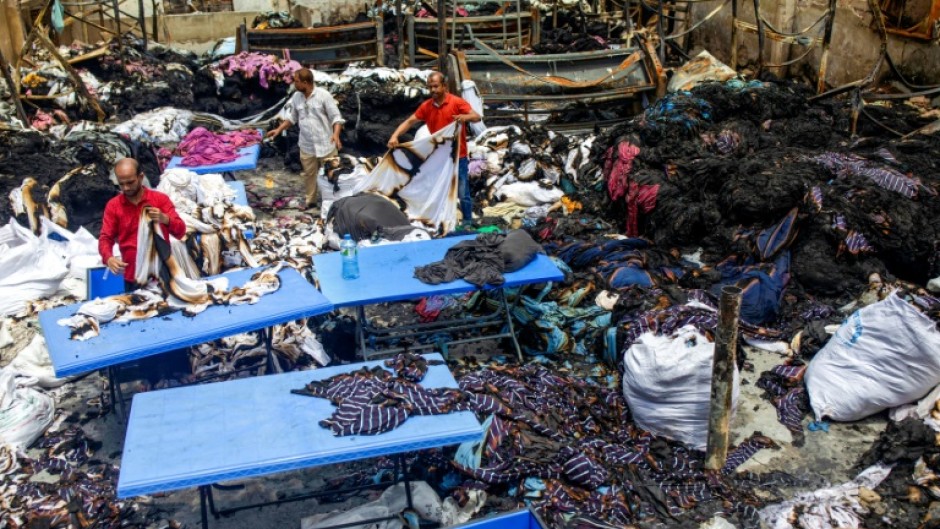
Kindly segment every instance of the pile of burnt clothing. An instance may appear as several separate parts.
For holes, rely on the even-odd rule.
[[[252,52],[243,52],[237,55],[230,56],[208,65],[196,71],[192,90],[195,100],[191,108],[229,118],[242,118],[262,112],[285,98],[289,92],[294,73],[302,67],[295,61],[281,59],[275,56]]]
[[[118,192],[111,178],[111,167],[120,158],[132,156],[138,159],[145,174],[153,186],[158,183],[160,174],[155,155],[151,149],[135,141],[126,140],[115,134],[106,132],[73,130],[60,139],[37,132],[0,134],[0,197],[0,214],[8,218],[15,215],[22,224],[37,230],[39,216],[48,217],[58,224],[73,231],[83,226],[95,234],[99,232],[104,204]],[[6,200],[15,190],[22,197],[30,197],[23,201],[21,213],[14,213],[14,202]]]
[[[562,376],[549,366],[528,365],[471,372],[459,377],[459,384],[483,422],[487,432],[481,442],[460,448],[454,465],[465,480],[453,493],[456,498],[478,489],[534,506],[547,521],[558,527],[569,526],[575,519],[583,526],[616,526],[710,514],[721,511],[739,523],[754,523],[759,500],[753,490],[738,486],[734,470],[759,450],[776,446],[768,438],[755,434],[730,451],[727,462],[721,472],[708,475],[703,469],[703,454],[637,429],[621,393],[580,378]]]
[[[936,200],[938,181],[934,178],[940,162],[923,154],[940,146],[940,136],[919,136],[903,139],[874,137],[848,144],[848,110],[840,104],[811,104],[808,89],[799,85],[733,81],[700,85],[691,91],[667,95],[633,120],[597,138],[591,152],[602,164],[611,202],[607,218],[620,218],[628,235],[644,235],[661,247],[703,248],[705,261],[716,262],[741,251],[742,235],[768,229],[794,209],[791,275],[811,295],[841,297],[864,283],[870,272],[887,272],[921,284],[940,273],[935,242],[940,236],[940,201]],[[902,108],[897,115],[912,126],[922,124]]]
[[[505,282],[503,274],[519,270],[534,259],[538,253],[542,253],[542,249],[524,230],[513,230],[506,234],[496,233],[479,234],[475,239],[460,241],[448,249],[443,260],[416,268],[413,275],[424,283],[433,284],[447,283],[458,279],[462,279],[479,287],[488,285],[499,286]]]
[[[99,526],[143,526],[147,524],[146,509],[132,501],[119,501],[116,494],[119,467],[101,461],[95,457],[102,443],[88,438],[77,425],[60,430],[46,433],[35,445],[38,455],[32,456],[17,455],[9,446],[0,444],[0,504],[5,505],[0,511],[0,525],[7,527],[51,527],[69,525],[62,520],[75,520]],[[49,475],[59,478],[51,483],[48,479]],[[32,479],[39,475],[46,475],[44,479]]]
[[[337,100],[338,106],[346,122],[344,126],[344,142],[355,145],[360,155],[379,155],[387,151],[386,144],[397,126],[414,112],[429,95],[426,88],[427,77],[431,71],[412,68],[397,70],[389,68],[360,68],[351,66],[339,75],[326,77],[317,72],[316,82],[329,90]]]
[[[300,21],[294,18],[287,12],[264,12],[256,16],[252,22],[251,27],[258,30],[269,29],[286,29],[299,28],[303,27]]]
[[[593,137],[569,137],[538,127],[507,126],[503,127],[491,127],[468,143],[469,171],[474,203],[482,206],[484,217],[500,217],[511,223],[515,219],[527,219],[529,226],[548,215],[549,211],[562,210],[566,214],[582,207],[572,201],[562,202],[563,196],[575,190],[577,185],[589,188],[593,164],[589,155]]]
[[[193,89],[194,73],[198,67],[198,60],[194,54],[150,43],[145,49],[143,41],[127,36],[121,41],[111,40],[107,54],[93,61],[88,62],[88,70],[104,82],[108,83],[107,98],[98,97],[103,109],[110,114],[126,119],[137,113],[164,106],[191,108],[193,104]]]

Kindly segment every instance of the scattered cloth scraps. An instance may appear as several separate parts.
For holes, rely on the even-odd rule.
[[[197,127],[190,132],[177,148],[177,153],[183,157],[181,165],[187,167],[195,167],[219,164],[230,162],[240,157],[238,150],[242,148],[257,144],[261,141],[261,133],[255,129],[242,130],[219,134],[213,133],[202,127]]]
[[[405,422],[410,415],[437,415],[458,411],[456,404],[463,400],[462,392],[455,388],[426,389],[419,384],[429,367],[439,361],[428,361],[423,357],[409,353],[401,353],[386,361],[384,365],[395,369],[395,374],[378,366],[371,369],[365,368],[349,373],[345,373],[320,381],[312,381],[301,390],[291,390],[295,394],[329,399],[337,408],[330,418],[320,421],[320,425],[331,430],[335,436],[358,435],[374,435],[393,430]]]

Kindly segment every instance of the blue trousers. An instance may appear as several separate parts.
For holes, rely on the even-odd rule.
[[[464,222],[470,222],[472,218],[472,201],[470,192],[469,177],[469,162],[467,157],[461,157],[458,162],[458,198],[459,206]]]

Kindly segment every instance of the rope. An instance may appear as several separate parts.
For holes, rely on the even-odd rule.
[[[763,65],[766,67],[775,68],[787,66],[791,65],[807,57],[817,45],[816,41],[812,41],[807,47],[805,52],[796,58],[791,60],[776,64],[770,63]]]
[[[728,4],[730,0],[725,0],[724,2],[713,10],[701,20],[689,28],[685,31],[677,34],[671,35],[664,37],[665,40],[673,40],[679,38],[688,34],[695,30],[715,15]]]
[[[520,67],[494,50],[478,39],[474,38],[474,43],[477,48],[490,55],[511,68],[525,75],[544,83],[570,88],[590,88],[595,87],[610,79],[619,73],[625,70],[640,60],[640,55],[638,51],[633,53],[623,60],[618,66],[603,77],[589,81],[576,81],[566,78],[558,76],[543,76],[534,74]]]
[[[775,27],[766,19],[762,13],[760,15],[760,20],[775,33],[779,35],[793,37],[802,35],[810,31],[814,27],[826,19],[826,18],[831,12],[827,9],[817,20],[803,30],[796,32],[783,32]]]

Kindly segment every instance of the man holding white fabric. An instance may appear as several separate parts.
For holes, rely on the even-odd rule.
[[[460,209],[464,224],[469,224],[472,218],[472,204],[469,185],[469,169],[465,122],[479,122],[481,118],[464,99],[449,93],[445,75],[439,72],[432,72],[428,78],[427,85],[432,97],[420,105],[417,110],[396,129],[388,142],[388,148],[393,149],[399,145],[398,136],[420,122],[426,123],[431,134],[432,134],[454,122],[458,123],[459,130],[458,193]]]
[[[294,75],[294,84],[296,91],[290,99],[286,107],[289,116],[277,128],[267,133],[267,137],[274,138],[293,124],[299,124],[299,136],[298,143],[305,184],[306,208],[316,207],[317,177],[320,167],[326,159],[336,157],[342,148],[340,133],[345,122],[332,95],[323,88],[316,87],[311,70],[305,68],[297,71]]]
[[[113,169],[122,193],[113,198],[106,204],[99,239],[99,253],[103,262],[113,274],[123,274],[126,288],[131,291],[134,287],[137,247],[138,228],[141,216],[145,214],[153,221],[159,222],[165,238],[171,236],[180,239],[185,235],[186,227],[168,196],[160,192],[144,187],[143,183],[144,175],[135,159],[125,158],[118,161]],[[113,247],[116,241],[119,246],[121,257],[113,255]]]

